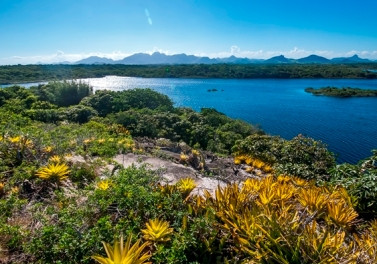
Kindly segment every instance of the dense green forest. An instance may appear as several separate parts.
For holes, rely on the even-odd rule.
[[[335,87],[331,87],[327,86],[329,87],[324,87],[317,89],[312,88],[310,87],[305,89],[306,92],[311,93],[314,95],[320,95],[336,97],[377,97],[377,90],[365,89],[347,87],[339,88]]]
[[[237,65],[230,64],[196,65],[166,65],[148,66],[126,65],[24,65],[0,66],[0,84],[7,84],[27,82],[34,82],[84,78],[103,77],[109,75],[137,77],[180,78],[286,78],[284,79],[293,78],[377,78],[377,73],[368,70],[373,69],[377,70],[377,64],[370,63],[371,64],[312,64],[308,65],[298,64],[259,64]]]
[[[377,151],[357,164],[336,164],[334,156],[323,143],[300,135],[290,140],[266,134],[257,127],[239,120],[234,120],[213,109],[202,109],[199,113],[187,108],[176,108],[168,97],[148,89],[137,89],[118,92],[100,91],[94,94],[87,84],[66,81],[53,82],[28,89],[17,86],[0,89],[0,263],[259,263],[377,263]],[[203,190],[201,194],[193,191],[197,184],[197,178],[183,178],[174,183],[167,182],[161,176],[161,170],[151,170],[144,165],[125,168],[113,160],[114,156],[128,154],[163,157],[161,150],[168,143],[144,148],[139,140],[158,139],[162,142],[176,142],[179,146],[179,163],[187,167],[197,163],[195,170],[209,179],[217,177],[216,172],[209,169],[209,162],[223,159],[232,161],[225,164],[236,172],[243,171],[248,177],[229,182],[228,178],[221,179],[224,185],[213,193]]]

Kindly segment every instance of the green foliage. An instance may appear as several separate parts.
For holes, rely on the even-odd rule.
[[[71,122],[84,123],[88,122],[91,118],[98,115],[98,113],[92,108],[87,106],[81,105],[75,105],[68,107],[65,111],[65,115],[66,115],[65,119],[71,121]]]
[[[171,100],[165,95],[163,95],[150,89],[130,89],[132,90],[117,91],[119,92],[109,91],[99,91],[95,94],[84,99],[82,104],[89,106],[93,108],[98,112],[100,116],[105,116],[111,113],[117,113],[122,111],[126,111],[132,109],[141,109],[145,108],[153,110],[158,109],[168,111],[173,109],[173,104]]]
[[[45,85],[40,85],[37,87],[32,87],[31,90],[37,95],[39,99],[43,101],[47,101],[53,104],[60,106],[69,106],[78,104],[82,99],[92,93],[91,87],[87,84],[81,82],[69,81],[64,81],[62,82],[51,82]]]
[[[112,92],[105,90],[98,90],[100,91],[96,91],[96,93],[90,96],[86,97],[82,100],[81,104],[92,107],[93,108],[98,112],[99,116],[103,117],[111,113],[112,113],[113,101],[113,96],[114,92]]]
[[[49,123],[56,123],[60,121],[64,120],[65,114],[65,113],[58,109],[31,109],[25,111],[25,116],[29,117],[33,120],[38,121]]]
[[[329,87],[318,88],[320,89],[315,89],[310,87],[305,89],[306,92],[311,93],[314,95],[322,95],[336,97],[376,97],[377,95],[377,90],[365,89],[346,87],[341,88],[333,87],[327,86]]]
[[[353,206],[356,200],[358,210],[362,216],[375,217],[377,209],[376,165],[377,153],[357,165],[345,164],[335,167],[334,157],[322,143],[300,135],[289,141],[263,134],[259,129],[239,120],[234,120],[213,109],[202,109],[200,113],[186,108],[174,108],[170,99],[151,90],[135,90],[119,92],[104,91],[85,97],[78,105],[79,94],[74,105],[67,98],[59,102],[55,96],[64,95],[71,89],[79,90],[79,84],[55,83],[29,90],[18,87],[12,87],[0,90],[0,216],[0,262],[17,263],[93,263],[92,255],[106,255],[100,241],[110,242],[132,234],[135,242],[150,219],[157,219],[169,223],[169,239],[151,244],[148,249],[152,254],[151,263],[318,263],[355,261],[362,263],[376,263],[377,225],[372,222],[367,229],[360,224]],[[109,160],[117,154],[130,151],[137,146],[129,133],[133,135],[184,141],[193,146],[208,149],[221,154],[228,154],[233,145],[234,153],[250,160],[245,163],[259,168],[273,166],[272,176],[261,180],[249,179],[242,184],[229,185],[216,191],[214,195],[204,191],[204,196],[188,194],[196,184],[182,181],[175,185],[164,185],[158,171],[148,170],[146,166],[132,166],[125,169]],[[37,172],[54,162],[64,165],[69,174],[64,173],[65,183],[47,182],[39,178]],[[188,163],[195,157],[198,162],[204,160],[197,148],[186,159]],[[286,174],[314,180],[327,187],[316,187],[310,182]],[[217,67],[196,67],[209,73]],[[168,74],[175,74],[173,68]]]
[[[133,109],[121,112],[111,117],[117,123],[127,127],[133,136],[145,136],[153,138],[167,138],[176,141],[182,141],[186,142],[192,146],[196,144],[203,148],[222,154],[228,154],[235,141],[243,138],[246,136],[257,133],[263,133],[259,129],[245,122],[238,120],[234,120],[213,109],[204,109],[199,113],[189,109],[179,108],[172,112],[160,111],[145,109],[138,110]]]
[[[4,111],[8,111],[16,113],[23,113],[24,110],[29,108],[37,101],[37,97],[29,90],[25,88],[18,86],[12,86],[2,89],[0,89],[0,106],[3,110]]]
[[[98,176],[98,175],[95,170],[96,166],[90,164],[84,163],[78,163],[80,162],[76,163],[71,166],[70,179],[80,187],[82,188],[86,187],[89,183],[93,182]]]
[[[53,81],[67,79],[71,80],[73,79],[103,77],[110,75],[139,77],[174,78],[376,78],[377,74],[373,72],[367,71],[364,69],[376,69],[376,63],[362,64],[356,64],[275,64],[248,64],[238,65],[234,64],[192,65],[169,65],[169,71],[166,71],[166,65],[24,65],[0,66],[0,84],[6,84],[28,82]]]
[[[377,151],[375,150],[372,156],[361,162],[357,165],[353,165],[345,163],[338,165],[330,171],[331,175],[330,182],[335,185],[343,186],[352,196],[356,198],[357,202],[356,208],[360,214],[369,219],[375,218],[377,215]]]
[[[324,180],[328,180],[328,170],[335,166],[335,159],[333,154],[329,152],[324,144],[318,141],[299,135],[291,140],[284,140],[277,136],[259,135],[252,135],[243,140],[237,142],[232,150],[237,155],[245,154],[261,160],[266,163],[271,164],[277,173],[299,176],[306,179]]]

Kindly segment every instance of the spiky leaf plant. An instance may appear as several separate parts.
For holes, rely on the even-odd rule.
[[[108,180],[103,180],[97,183],[97,187],[102,190],[107,190],[110,186],[110,181]]]
[[[169,228],[169,222],[158,219],[153,219],[155,220],[149,220],[149,221],[146,225],[146,229],[142,229],[141,231],[144,235],[143,238],[149,241],[158,242],[166,242],[170,240],[170,237],[173,232],[173,228]]]
[[[49,162],[58,164],[59,163],[63,162],[62,161],[61,157],[57,155],[53,155],[55,156],[51,156],[49,159]]]
[[[46,180],[53,180],[62,181],[67,179],[70,172],[70,171],[67,165],[63,163],[52,163],[39,169],[37,173],[35,174],[40,178]]]
[[[333,222],[336,225],[340,227],[344,227],[346,228],[352,225],[358,216],[357,212],[351,207],[350,207],[344,202],[336,201],[338,202],[331,202],[327,204],[328,212],[328,217],[332,223]]]
[[[329,199],[328,195],[326,194],[319,188],[313,186],[307,189],[302,188],[300,191],[298,199],[302,206],[304,206],[308,212],[312,214],[314,213],[318,213],[318,214],[322,212],[326,209],[326,205]]]
[[[113,246],[107,243],[102,242],[106,251],[107,257],[103,257],[98,255],[92,256],[93,259],[102,264],[151,264],[151,262],[146,262],[151,256],[150,252],[143,253],[144,249],[150,245],[150,243],[146,242],[140,245],[141,241],[140,238],[135,244],[131,245],[132,234],[127,239],[125,246],[123,240],[123,236],[121,236],[120,241],[115,241]]]
[[[196,186],[195,181],[193,179],[189,178],[183,178],[185,179],[180,179],[176,184],[178,189],[184,196],[188,196],[191,192]]]

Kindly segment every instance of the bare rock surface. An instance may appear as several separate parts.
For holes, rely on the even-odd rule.
[[[225,186],[225,183],[223,181],[209,177],[204,177],[201,173],[190,167],[175,163],[171,161],[155,157],[130,153],[123,155],[124,154],[117,155],[114,159],[115,161],[126,168],[133,165],[138,166],[145,164],[152,170],[161,170],[162,177],[170,184],[174,184],[179,180],[183,178],[191,178],[195,180],[197,187],[192,191],[201,194],[205,189],[211,193],[212,193],[216,190],[218,186]]]

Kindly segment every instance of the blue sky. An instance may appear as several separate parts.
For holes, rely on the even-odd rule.
[[[0,0],[0,64],[34,63],[41,62],[49,63],[63,61],[74,61],[93,55],[119,59],[137,52],[149,52],[159,51],[169,54],[183,53],[214,57],[223,57],[233,55],[240,57],[259,58],[267,58],[282,54],[288,57],[295,58],[316,54],[330,58],[341,56],[351,56],[355,53],[364,58],[377,59],[377,21],[376,16],[377,0],[350,1],[314,0],[226,0],[104,0]]]

